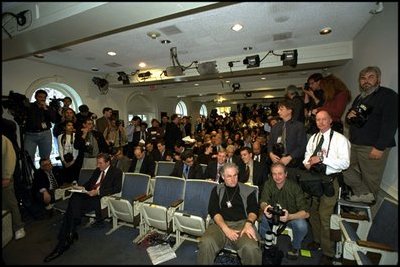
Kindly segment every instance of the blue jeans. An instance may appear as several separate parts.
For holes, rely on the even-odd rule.
[[[40,158],[50,158],[50,156],[52,149],[52,143],[53,137],[50,130],[46,130],[46,131],[35,133],[29,132],[25,133],[24,142],[25,150],[26,150],[34,163],[35,159],[35,155],[37,147],[39,147],[39,152]]]
[[[307,221],[304,219],[295,219],[297,220],[292,220],[287,222],[287,226],[288,226],[292,229],[293,233],[293,237],[292,246],[295,249],[299,249],[301,248],[301,244],[306,235],[307,235],[308,229]],[[262,215],[262,220],[259,227],[259,231],[261,238],[265,238],[265,235],[267,231],[271,231],[270,222],[272,225],[272,220],[268,219],[267,219],[265,215]]]

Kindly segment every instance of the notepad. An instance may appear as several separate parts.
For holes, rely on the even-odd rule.
[[[310,250],[301,249],[300,252],[301,256],[306,257],[311,257],[311,253]]]
[[[154,266],[155,265],[156,265],[172,259],[177,257],[174,251],[170,246],[169,244],[159,244],[161,245],[152,246],[147,248],[147,252]]]

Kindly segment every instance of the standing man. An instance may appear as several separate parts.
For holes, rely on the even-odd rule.
[[[111,155],[101,153],[97,155],[97,167],[94,171],[90,179],[82,186],[77,186],[76,189],[85,190],[81,193],[73,193],[69,201],[67,210],[64,216],[62,224],[58,236],[59,241],[56,247],[44,260],[44,262],[49,262],[62,255],[65,251],[69,249],[73,242],[78,239],[77,228],[81,221],[82,215],[86,213],[94,210],[96,214],[96,223],[98,224],[103,221],[101,207],[100,199],[104,196],[115,194],[121,191],[122,185],[122,171],[118,168],[111,166]]]
[[[391,89],[381,86],[381,72],[379,68],[375,66],[370,66],[361,70],[359,75],[360,95],[356,97],[349,111],[346,116],[346,120],[350,125],[351,159],[349,169],[344,172],[344,182],[351,187],[353,194],[350,198],[351,201],[363,202],[370,203],[375,202],[376,197],[379,190],[390,149],[396,145],[394,137],[398,127],[398,94]]]
[[[29,110],[26,122],[26,131],[24,141],[24,146],[27,151],[33,162],[35,161],[35,155],[37,147],[39,148],[39,154],[40,158],[50,158],[52,148],[52,144],[51,123],[56,123],[58,112],[46,105],[46,99],[48,95],[45,90],[40,89],[35,92],[35,97],[36,101],[30,104]]]
[[[167,124],[167,125],[164,138],[165,138],[165,142],[167,150],[174,151],[174,145],[179,141],[181,141],[182,137],[182,133],[179,127],[179,118],[177,114],[173,114],[171,117],[171,123]]]
[[[283,100],[278,105],[278,113],[282,121],[280,121],[273,126],[271,130],[270,139],[268,143],[268,153],[272,163],[281,162],[288,168],[289,176],[291,172],[290,168],[299,168],[303,159],[307,140],[304,125],[304,123],[294,120],[292,116],[293,110],[293,105],[291,101],[287,100]]]
[[[338,178],[342,173],[342,171],[348,168],[350,163],[350,142],[345,136],[331,129],[332,119],[329,113],[324,110],[319,110],[316,115],[316,122],[319,132],[312,135],[307,144],[305,155],[303,163],[306,169],[315,172],[321,177],[324,194],[320,197],[312,196],[310,212],[310,222],[314,240],[308,247],[316,248],[320,245],[323,253],[320,264],[331,264],[334,254],[334,243],[330,238],[330,218],[334,211],[334,207],[337,201],[339,186]]]
[[[110,120],[112,116],[113,111],[112,108],[108,107],[104,107],[102,111],[103,115],[102,117],[97,119],[95,125],[96,123],[96,128],[100,133],[104,134],[105,129],[110,125]]]
[[[278,162],[272,164],[271,169],[272,178],[267,181],[264,186],[260,201],[260,207],[264,214],[260,226],[260,233],[261,237],[264,237],[267,231],[271,231],[272,227],[270,226],[273,214],[268,210],[279,204],[282,208],[284,212],[284,215],[279,217],[279,221],[287,224],[293,231],[293,241],[290,248],[287,253],[287,258],[293,260],[297,259],[298,257],[302,242],[308,231],[307,223],[306,219],[310,217],[309,208],[304,193],[299,185],[293,180],[287,178],[287,172],[284,164]]]
[[[317,127],[316,128],[315,115],[311,112],[315,109],[322,106],[325,102],[324,95],[324,91],[321,89],[320,82],[323,78],[322,73],[314,73],[308,77],[307,82],[303,89],[304,95],[304,100],[306,116],[306,126],[307,124],[306,130],[307,134],[313,134],[319,131]]]
[[[259,209],[257,201],[256,191],[238,182],[238,168],[236,164],[232,163],[226,163],[221,171],[224,182],[216,186],[211,192],[208,211],[211,216],[212,220],[204,235],[201,237],[197,259],[198,264],[209,265],[213,264],[218,252],[222,249],[227,242],[230,242],[237,251],[243,265],[261,265],[262,259],[262,253],[258,243],[259,237],[254,224],[257,218],[258,210]]]

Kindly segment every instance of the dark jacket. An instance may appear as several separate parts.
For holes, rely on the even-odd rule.
[[[122,188],[122,176],[123,174],[121,170],[112,166],[110,166],[102,183],[101,184],[99,197],[115,194],[120,192]],[[92,176],[90,178],[83,186],[84,186],[86,190],[90,191],[96,183],[101,173],[100,169],[96,168],[93,172]]]
[[[196,162],[195,161],[191,167],[190,167],[188,175],[188,179],[203,179],[204,177],[202,167]],[[175,163],[174,168],[170,176],[181,177],[183,177],[183,169],[184,165],[183,161],[178,161],[176,162]]]
[[[140,173],[147,174],[151,176],[152,177],[154,177],[155,165],[153,160],[147,155],[145,155],[140,169]],[[137,159],[138,158],[134,157],[129,168],[128,172],[135,172],[136,162],[137,164]]]

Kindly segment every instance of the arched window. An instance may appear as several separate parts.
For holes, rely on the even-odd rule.
[[[55,83],[51,82],[34,90],[29,101],[34,102],[36,101],[35,96],[35,92],[40,89],[45,90],[48,94],[46,102],[47,106],[54,98],[58,99],[62,99],[67,96],[71,97],[72,101],[71,108],[78,114],[78,108],[82,103],[81,99],[74,89],[64,84],[59,83]],[[59,156],[57,141],[57,138],[52,135],[53,137],[52,147],[52,151],[50,156],[51,162],[52,160],[53,165],[61,165],[61,161],[55,159]],[[40,157],[38,151],[38,147],[35,154],[34,164],[39,169],[39,163]],[[63,105],[62,101],[59,102],[61,108]],[[53,126],[52,129],[53,131]]]
[[[205,117],[207,117],[207,113],[208,115],[207,111],[207,107],[203,104],[202,105],[200,108],[200,113],[199,111],[200,115],[201,115]]]
[[[181,116],[182,118],[182,116],[186,116],[188,115],[187,112],[187,108],[185,103],[181,100],[182,101],[179,101],[176,107],[175,112],[177,114]]]

